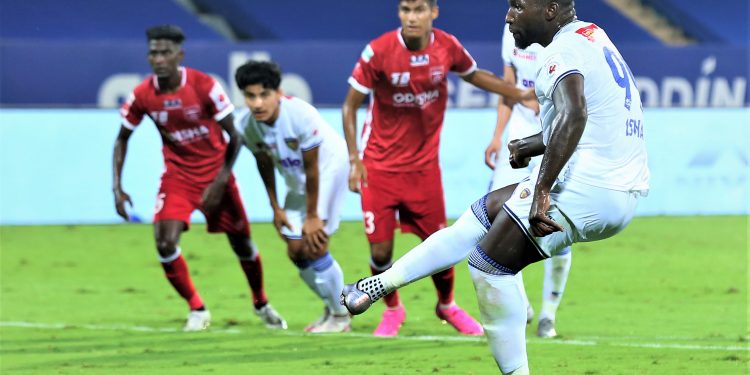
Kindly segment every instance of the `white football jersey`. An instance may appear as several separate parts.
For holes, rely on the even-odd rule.
[[[306,177],[304,169],[302,152],[318,147],[318,162],[320,179],[325,179],[328,171],[342,166],[347,168],[348,162],[348,156],[346,144],[342,136],[336,133],[313,106],[300,99],[286,96],[281,98],[279,115],[275,123],[271,125],[254,120],[247,109],[237,117],[236,126],[244,134],[246,146],[254,153],[265,152],[271,156],[280,174],[284,177],[289,192],[304,195]]]
[[[504,29],[502,43],[502,56],[504,65],[514,67],[516,74],[516,87],[522,89],[534,88],[539,61],[538,62],[539,54],[544,48],[539,44],[535,43],[525,49],[521,49],[515,46],[515,40],[512,34],[509,30],[509,26],[507,23]],[[539,118],[532,109],[518,103],[513,106],[513,111],[518,113],[524,121],[519,122],[515,120],[512,124],[508,124],[508,141],[527,137],[539,133],[541,129]]]
[[[571,74],[581,74],[584,79],[584,94],[587,104],[588,120],[577,148],[558,178],[574,180],[590,185],[621,191],[647,191],[649,187],[649,172],[644,134],[644,121],[641,101],[633,75],[619,52],[602,29],[592,23],[576,21],[565,26],[554,36],[553,40],[543,51],[535,86],[541,109],[541,118],[544,142],[548,143],[552,131],[552,123],[557,114],[552,101],[553,92],[561,79]]]

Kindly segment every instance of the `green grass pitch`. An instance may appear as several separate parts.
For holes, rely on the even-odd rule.
[[[263,255],[267,291],[272,304],[289,322],[288,332],[268,331],[252,313],[248,287],[223,235],[207,235],[199,224],[183,236],[182,246],[196,284],[214,317],[209,331],[189,334],[179,331],[187,311],[185,304],[172,290],[158,265],[150,225],[0,227],[0,374],[209,374],[498,374],[485,339],[460,336],[434,317],[435,293],[430,280],[423,280],[401,290],[408,317],[398,339],[377,339],[370,336],[383,308],[381,304],[355,319],[352,334],[314,336],[302,333],[303,327],[320,316],[322,305],[299,279],[295,267],[287,260],[283,244],[269,224],[254,224],[252,234]],[[559,338],[547,341],[534,337],[535,325],[528,327],[530,367],[534,374],[748,374],[748,216],[726,217],[669,217],[637,218],[623,233],[604,242],[574,245],[572,273],[558,315]],[[345,223],[333,238],[332,251],[344,269],[347,283],[369,274],[367,245],[360,222]],[[457,266],[456,299],[476,317],[479,313],[465,262]],[[539,310],[542,264],[534,264],[524,271],[529,298]],[[413,235],[396,235],[397,256],[418,242]]]

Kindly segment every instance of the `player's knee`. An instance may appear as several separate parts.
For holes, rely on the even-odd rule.
[[[300,241],[295,241],[289,240],[287,248],[287,254],[289,259],[296,264],[308,262],[311,259],[306,255],[302,245]]]
[[[178,246],[178,242],[173,239],[156,239],[156,244],[157,250],[161,258],[168,258],[172,256],[176,253]]]
[[[373,263],[377,266],[382,266],[390,263],[392,259],[392,242],[384,242],[378,243],[371,244],[371,256]]]

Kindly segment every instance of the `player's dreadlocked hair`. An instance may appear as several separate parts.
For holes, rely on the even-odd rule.
[[[178,26],[172,25],[158,25],[150,28],[146,30],[147,41],[161,39],[169,40],[177,44],[181,44],[185,40],[185,36],[182,30]]]
[[[279,88],[281,80],[281,69],[276,63],[267,61],[259,61],[249,60],[248,62],[238,68],[235,75],[235,80],[238,86],[241,90],[250,85],[261,84],[263,88],[266,88],[275,90]]]

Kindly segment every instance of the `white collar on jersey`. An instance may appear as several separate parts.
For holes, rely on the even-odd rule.
[[[408,49],[403,39],[402,32],[401,34],[402,29],[400,26],[397,31],[398,39],[400,43],[403,47]],[[431,31],[430,40],[430,45],[434,42],[435,34],[434,36],[434,31]]]
[[[181,67],[178,67],[178,71],[180,72],[181,76],[180,88],[184,86],[185,86],[187,78],[186,70],[183,66],[179,66]],[[152,78],[152,79],[154,87],[158,90],[160,90],[159,86],[158,79],[154,74]]]

